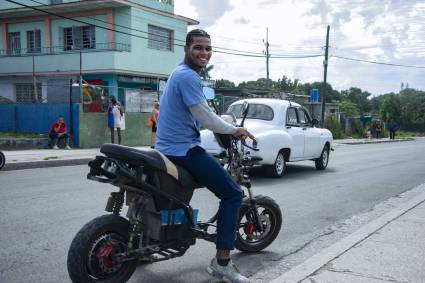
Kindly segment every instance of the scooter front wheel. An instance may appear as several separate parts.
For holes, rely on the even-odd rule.
[[[245,252],[258,252],[269,246],[276,238],[280,231],[282,223],[282,214],[279,205],[272,199],[268,197],[259,195],[254,197],[256,203],[255,208],[251,205],[249,199],[244,199],[240,211],[239,224],[236,237],[235,246],[238,250]],[[256,220],[258,216],[258,221]]]

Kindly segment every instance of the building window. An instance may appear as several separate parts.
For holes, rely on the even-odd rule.
[[[27,53],[40,53],[41,51],[41,34],[40,30],[30,30],[32,31],[27,31]]]
[[[21,47],[20,32],[11,32],[9,33],[8,34],[9,42],[9,46],[11,55],[19,55],[21,51]]]
[[[42,88],[41,83],[37,83],[36,85],[37,89],[37,102],[35,98],[34,87],[35,86],[31,83],[20,83],[15,85],[16,97],[16,102],[19,103],[29,103],[42,102]]]
[[[148,25],[148,47],[153,49],[164,50],[172,51],[173,49],[173,31],[159,27],[151,25]]]
[[[81,49],[96,49],[95,30],[95,26],[90,25],[88,26],[80,26],[74,27],[64,28],[63,33],[64,37],[64,51],[70,50]]]

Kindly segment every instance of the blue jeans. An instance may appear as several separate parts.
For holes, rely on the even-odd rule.
[[[197,146],[189,150],[186,156],[167,156],[172,162],[186,169],[191,173],[198,183],[205,186],[220,199],[217,222],[217,233],[216,248],[219,250],[233,250],[241,203],[244,196],[243,191],[233,178],[222,166],[216,159],[207,153],[202,148]]]
[[[57,133],[50,133],[49,136],[50,140],[50,144],[52,147],[56,145],[59,139],[65,139],[66,143],[66,145],[69,145],[69,135],[66,133],[60,137],[59,136]]]

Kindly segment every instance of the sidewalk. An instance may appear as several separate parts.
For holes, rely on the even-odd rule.
[[[393,282],[425,282],[425,184],[417,187],[421,193],[407,201],[402,203],[377,219],[372,221],[353,233],[315,255],[301,264],[291,269],[270,283],[300,282],[304,283],[319,282],[327,283],[348,282],[372,283]]]
[[[22,150],[2,151],[6,158],[6,162],[5,166],[2,170],[6,171],[11,170],[38,168],[47,167],[64,166],[79,165],[86,164],[97,155],[102,155],[99,148],[94,148],[92,149],[73,149],[69,150],[61,149],[53,150],[55,149],[44,149]],[[141,147],[134,147],[138,149],[148,148],[146,145]]]

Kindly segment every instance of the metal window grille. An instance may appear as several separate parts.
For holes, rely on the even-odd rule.
[[[64,35],[64,50],[83,49],[96,49],[95,30],[95,26],[89,26],[81,26],[65,28],[63,29]]]
[[[12,32],[8,34],[9,40],[10,51],[12,55],[16,55],[20,54],[21,50],[21,43],[20,36],[20,32]]]
[[[172,51],[173,49],[173,31],[159,27],[151,25],[148,25],[148,47],[153,49],[164,50]]]
[[[27,31],[27,53],[40,53],[41,51],[41,34],[40,30],[33,30],[31,31]]]
[[[34,85],[30,83],[18,83],[20,84],[15,84],[16,98],[16,102],[19,103],[34,103],[36,102],[34,90]],[[37,89],[37,93],[38,101],[42,101],[42,88],[41,83],[37,83],[36,85]]]

